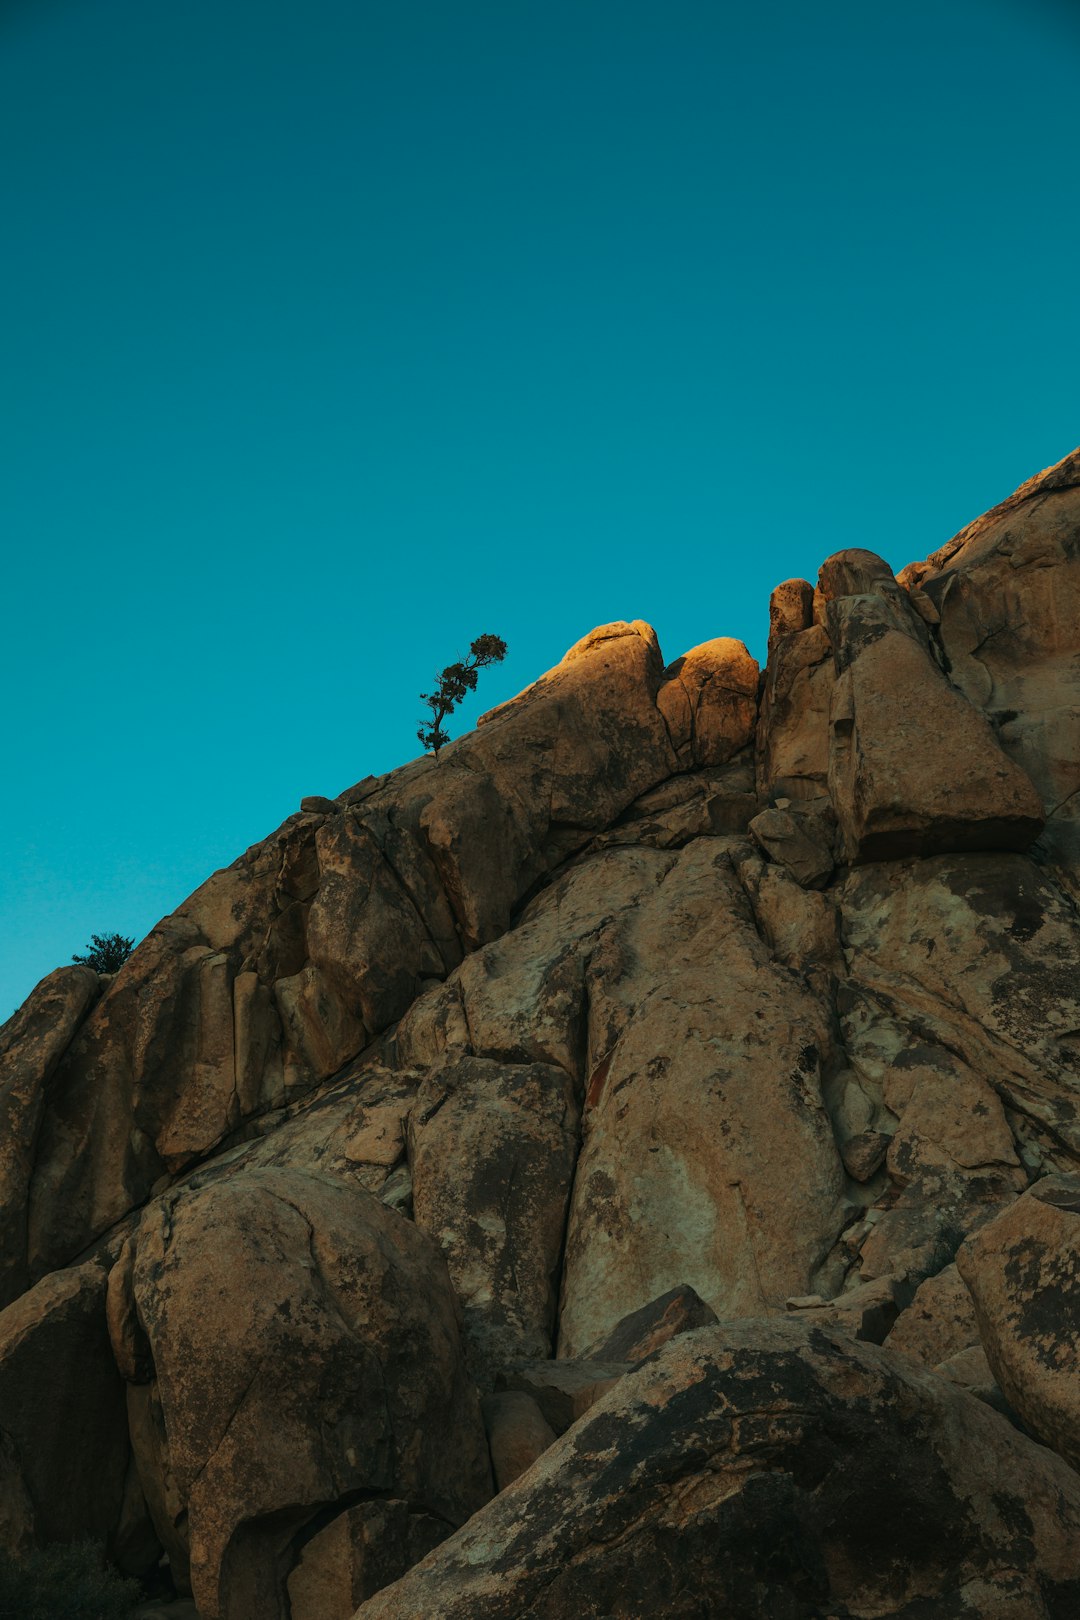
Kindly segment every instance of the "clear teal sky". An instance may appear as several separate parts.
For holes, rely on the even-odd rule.
[[[0,524],[4,545],[1,1017],[96,930],[142,935],[208,873],[275,826],[307,792],[331,792],[414,755],[419,690],[480,631],[508,639],[507,664],[486,673],[463,721],[532,680],[594,623],[638,615],[655,623],[668,658],[714,634],[737,634],[761,654],[771,585],[851,543],[879,549],[899,567],[1079,442],[1080,30],[1071,7],[1048,0],[789,0],[739,5],[706,0],[0,0]]]

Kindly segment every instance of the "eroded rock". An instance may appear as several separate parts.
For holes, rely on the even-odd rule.
[[[124,1387],[113,1362],[106,1323],[106,1269],[92,1261],[46,1277],[0,1313],[0,1474],[3,1496],[0,1524],[9,1551],[19,1551],[31,1534],[38,1543],[92,1538],[103,1543],[113,1538],[121,1518],[130,1450],[124,1404]]]
[[[1046,1178],[966,1242],[957,1257],[957,1267],[974,1300],[982,1346],[997,1384],[1032,1432],[1076,1468],[1080,1468],[1080,1176],[1055,1176]]]
[[[154,1384],[143,1386],[142,1443],[135,1444],[146,1493],[166,1543],[186,1542],[195,1603],[210,1620],[269,1620],[285,1613],[285,1582],[311,1524],[355,1493],[400,1499],[452,1529],[490,1495],[487,1451],[476,1394],[465,1373],[456,1305],[440,1252],[417,1228],[360,1190],[328,1177],[294,1170],[257,1169],[194,1191],[169,1194],[150,1205],[139,1224],[131,1284],[133,1306],[153,1359]]]
[[[530,1615],[555,1620],[720,1614],[911,1616],[920,1609],[941,1614],[1064,1614],[1080,1592],[1080,1479],[1060,1461],[944,1380],[876,1347],[791,1322],[724,1323],[679,1337],[622,1381],[518,1481],[400,1581],[360,1608],[358,1620],[481,1620]]]
[[[23,1005],[0,1029],[0,1310],[29,1286],[27,1258],[27,1203],[38,1138],[48,1085],[65,1051],[101,990],[98,974],[82,964],[57,969],[40,982]]]
[[[585,1138],[574,1186],[561,1302],[559,1355],[572,1358],[681,1277],[721,1316],[762,1314],[808,1286],[838,1232],[843,1175],[821,1089],[821,1064],[830,1036],[822,1005],[791,974],[777,969],[761,939],[723,842],[702,839],[684,850],[661,884],[608,930],[589,961],[590,1078],[586,1099]]]

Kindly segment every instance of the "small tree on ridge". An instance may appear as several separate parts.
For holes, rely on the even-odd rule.
[[[133,939],[114,933],[107,935],[93,935],[85,953],[72,956],[73,963],[88,965],[100,973],[115,973],[130,955],[134,943]]]
[[[426,750],[434,752],[437,761],[440,750],[450,739],[442,724],[467,694],[476,688],[479,669],[503,660],[507,650],[505,641],[500,636],[485,634],[472,641],[468,658],[445,667],[438,676],[436,690],[430,694],[421,694],[421,698],[430,710],[430,716],[423,719],[417,732],[418,739]]]

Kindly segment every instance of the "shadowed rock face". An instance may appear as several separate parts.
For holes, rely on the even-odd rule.
[[[440,753],[303,807],[165,918],[111,980],[74,967],[50,975],[0,1033],[0,1543],[13,1548],[93,1529],[132,1570],[166,1552],[176,1581],[212,1620],[349,1620],[350,1615],[537,1615],[971,1616],[1058,1620],[1080,1611],[1076,1549],[1073,1183],[1080,1161],[1080,451],[899,577],[872,550],[848,549],[774,592],[764,675],[740,643],[715,638],[666,665],[648,625],[615,623],[586,635],[556,668]]]
[[[28,1193],[35,1162],[38,1136],[46,1109],[46,1091],[62,1058],[101,990],[98,974],[84,965],[59,968],[40,982],[26,1002],[0,1030],[0,1309],[28,1287],[27,1222]]]
[[[407,1576],[359,1609],[361,1620],[569,1620],[649,1614],[812,1617],[835,1613],[881,1616],[1012,1613],[1064,1616],[1080,1597],[1080,1476],[965,1394],[900,1357],[795,1323],[725,1323],[680,1337],[613,1388],[520,1479]]]
[[[972,1294],[982,1343],[997,1383],[1034,1434],[1063,1455],[1075,1468],[1080,1467],[1080,1176],[1048,1176],[968,1240],[957,1255],[957,1268]]]
[[[441,1253],[415,1226],[364,1193],[333,1178],[287,1169],[254,1169],[199,1190],[166,1194],[143,1213],[124,1275],[116,1278],[110,1324],[119,1364],[135,1388],[150,1384],[162,1419],[158,1446],[138,1445],[138,1461],[151,1498],[167,1516],[160,1533],[186,1543],[192,1591],[203,1615],[248,1620],[285,1616],[284,1585],[309,1524],[362,1496],[402,1502],[447,1533],[490,1495],[489,1464],[476,1391],[465,1375],[459,1312]]]

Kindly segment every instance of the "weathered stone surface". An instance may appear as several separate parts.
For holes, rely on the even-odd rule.
[[[447,1524],[428,1514],[412,1511],[409,1502],[384,1498],[360,1503],[345,1509],[305,1542],[287,1582],[290,1620],[350,1620],[358,1605],[406,1572],[447,1536]]]
[[[1012,496],[966,528],[925,563],[904,571],[905,580],[917,581],[940,615],[940,642],[949,661],[950,679],[993,721],[1002,749],[1024,769],[1039,789],[1048,823],[1039,843],[1071,876],[1075,892],[1080,886],[1080,474],[1080,450],[1022,485]]]
[[[62,1056],[100,991],[98,974],[82,964],[57,969],[42,980],[15,1014],[0,1029],[0,1310],[29,1286],[27,1259],[27,1203],[37,1141],[49,1083]]]
[[[922,1282],[910,1303],[900,1314],[885,1341],[889,1349],[905,1355],[924,1366],[933,1367],[963,1353],[979,1342],[977,1319],[971,1295],[955,1264],[951,1264]]]
[[[825,627],[817,625],[782,639],[770,656],[766,672],[757,737],[758,790],[762,797],[818,798],[826,791],[829,768],[829,722],[835,675],[831,645]]]
[[[967,1241],[957,1255],[957,1267],[974,1300],[982,1346],[997,1383],[1030,1430],[1076,1468],[1080,1468],[1080,1176],[1052,1176],[1039,1181],[1028,1193]]]
[[[1037,792],[1028,775],[1003,752],[986,717],[950,684],[927,648],[886,597],[876,594],[841,597],[828,603],[827,626],[837,670],[830,711],[829,790],[850,862],[975,849],[1024,850],[1041,831],[1045,815]]]
[[[484,1416],[497,1491],[503,1490],[528,1469],[556,1439],[556,1433],[547,1421],[536,1400],[523,1390],[506,1389],[486,1396],[483,1403]]]
[[[716,638],[682,655],[665,672],[665,680],[657,695],[657,706],[666,722],[679,765],[686,767],[723,765],[753,740],[757,711],[759,667],[742,642],[728,638]]]
[[[612,827],[594,837],[587,848],[590,853],[613,847],[637,844],[659,849],[679,849],[696,837],[744,832],[759,807],[754,782],[754,766],[749,748],[723,766],[682,773],[636,799]]]
[[[780,642],[789,636],[810,628],[813,623],[813,608],[814,588],[808,581],[800,579],[790,579],[776,586],[771,593],[769,607],[769,631],[767,663],[772,663]]]
[[[1013,1410],[995,1380],[986,1355],[981,1345],[973,1345],[955,1354],[937,1365],[934,1370],[938,1375],[947,1379],[1013,1421],[1018,1421]]]
[[[534,1400],[543,1417],[556,1435],[561,1434],[603,1396],[632,1367],[630,1361],[603,1361],[593,1358],[522,1361],[502,1371],[497,1378],[497,1391],[524,1393]]]
[[[786,1303],[788,1309],[810,1324],[816,1323],[848,1333],[856,1339],[876,1344],[884,1342],[911,1290],[901,1279],[888,1277],[877,1279],[839,1294],[829,1301],[817,1295],[790,1298]]]
[[[903,616],[907,613],[907,603],[903,590],[897,586],[891,569],[886,561],[877,554],[864,548],[849,548],[833,554],[820,566],[814,598],[814,618],[817,623],[826,622],[828,603],[845,597],[873,595],[890,604]]]
[[[659,887],[612,924],[593,953],[589,969],[589,1081],[585,1117],[586,1134],[574,1186],[561,1301],[559,1355],[572,1357],[610,1332],[622,1318],[683,1279],[720,1315],[760,1315],[808,1287],[840,1228],[843,1173],[821,1094],[821,1062],[830,1038],[821,1004],[789,973],[772,964],[722,840],[701,839],[686,847]]]
[[[969,1140],[959,1166],[1008,1165],[1009,1151],[987,1084],[1008,1110],[1008,1125],[1036,1168],[1044,1155],[1058,1156],[1064,1169],[1080,1155],[1080,934],[1073,905],[1048,873],[1021,855],[938,857],[920,862],[887,863],[853,874],[842,890],[843,931],[853,973],[846,992],[845,1041],[854,1065],[882,1083],[891,1068],[901,1103],[915,1067],[927,1065],[945,1077],[963,1072],[980,1099],[971,1103],[961,1132]]]
[[[834,867],[832,851],[824,828],[805,818],[777,808],[767,808],[752,819],[748,829],[755,842],[769,859],[782,865],[791,877],[802,887],[813,889],[824,887],[831,875]]]
[[[877,1348],[788,1322],[722,1323],[678,1338],[623,1380],[517,1482],[400,1581],[360,1608],[357,1620],[627,1620],[646,1613],[676,1618],[725,1613],[793,1620],[810,1615],[1065,1615],[1080,1593],[1080,1479],[1058,1460],[949,1383]]]
[[[113,1536],[121,1516],[129,1454],[123,1386],[111,1356],[105,1316],[106,1272],[92,1262],[47,1277],[0,1313],[0,1528],[9,1538],[6,1550],[15,1551],[28,1539],[27,1512],[32,1513],[32,1532],[38,1542],[67,1541],[90,1537],[103,1542]]]
[[[471,1367],[482,1382],[513,1358],[550,1354],[555,1315],[557,1278],[577,1147],[578,1110],[569,1078],[563,1070],[549,1065],[508,1065],[466,1057],[433,1071],[423,1084],[409,1118],[408,1137],[415,1221],[441,1245],[464,1315]]]
[[[838,908],[833,896],[801,888],[784,867],[765,862],[749,843],[732,848],[732,862],[748,899],[758,929],[778,964],[796,970],[818,993],[831,995],[834,975],[844,973]]]
[[[441,1255],[427,1237],[366,1193],[330,1178],[297,1170],[250,1170],[197,1191],[169,1193],[148,1207],[139,1226],[132,1282],[133,1305],[152,1354],[155,1382],[139,1400],[160,1403],[161,1432],[136,1448],[148,1498],[167,1547],[179,1537],[190,1546],[190,1582],[198,1608],[211,1620],[270,1620],[285,1613],[284,1584],[311,1523],[359,1491],[400,1499],[452,1527],[490,1494],[487,1451],[476,1394],[465,1376],[457,1311]]]
[[[678,1334],[717,1323],[716,1313],[687,1284],[670,1291],[628,1315],[602,1340],[588,1351],[588,1356],[595,1361],[615,1361],[635,1364],[656,1351]]]
[[[501,939],[470,955],[447,981],[421,996],[398,1027],[395,1048],[398,1062],[428,1066],[456,1056],[477,1055],[512,1063],[542,1062],[560,1066],[582,1086],[586,1073],[587,965],[599,937],[612,919],[637,906],[673,867],[675,856],[657,851],[637,848],[603,851],[570,868],[529,904],[515,928]]]

